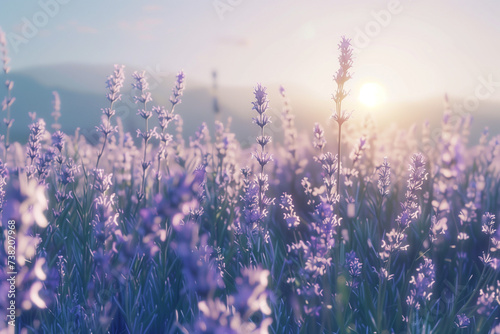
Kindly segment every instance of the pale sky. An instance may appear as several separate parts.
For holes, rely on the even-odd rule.
[[[500,82],[499,52],[500,48],[500,0],[471,1],[461,0],[426,1],[322,0],[196,0],[139,1],[117,0],[48,0],[32,1],[0,0],[0,25],[6,33],[10,48],[13,70],[58,63],[108,64],[119,63],[131,66],[157,68],[167,72],[185,71],[189,80],[208,84],[213,69],[218,69],[220,85],[254,86],[256,82],[300,86],[320,99],[329,99],[334,87],[332,77],[338,66],[336,45],[342,35],[352,38],[357,50],[353,68],[354,78],[350,87],[355,93],[364,82],[377,82],[385,88],[388,101],[413,100],[448,93],[453,96],[473,95],[480,75]],[[497,87],[491,98],[500,98],[500,87]]]

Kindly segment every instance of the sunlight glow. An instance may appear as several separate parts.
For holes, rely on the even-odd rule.
[[[372,82],[368,83],[364,83],[361,87],[358,99],[360,102],[369,107],[375,107],[382,104],[386,101],[386,93],[384,87],[377,83]]]

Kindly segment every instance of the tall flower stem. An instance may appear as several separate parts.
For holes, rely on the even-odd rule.
[[[337,171],[337,180],[336,191],[339,196],[340,193],[340,178],[341,158],[341,136],[342,124],[339,123],[338,140],[338,146]],[[338,203],[339,213],[340,215],[340,200]]]
[[[108,138],[109,134],[107,131],[105,131],[103,132],[104,136],[103,144],[101,148],[101,149],[98,154],[95,168],[98,169],[98,166],[101,158],[104,152]],[[108,116],[107,121],[109,125],[110,123],[111,116]],[[110,109],[113,110],[113,102],[111,102],[110,105]]]
[[[340,69],[335,73],[334,79],[337,84],[337,89],[333,97],[336,104],[335,114],[331,117],[338,123],[339,129],[338,137],[337,178],[337,196],[340,196],[340,179],[341,157],[341,132],[342,124],[350,119],[351,113],[342,110],[342,100],[349,94],[344,89],[344,85],[351,77],[349,70],[352,66],[352,48],[349,39],[342,37],[338,47],[341,53],[338,59],[339,59]],[[338,215],[340,215],[340,200],[337,207]]]
[[[124,65],[115,65],[114,73],[107,78],[106,84],[108,91],[106,97],[110,103],[110,107],[101,110],[106,117],[106,120],[103,119],[103,121],[100,127],[97,127],[97,131],[102,132],[104,137],[103,144],[98,154],[95,168],[98,169],[99,163],[105,149],[108,138],[110,134],[117,131],[117,127],[113,128],[110,123],[112,116],[114,116],[116,112],[113,108],[115,102],[121,99],[120,89],[123,87],[123,83],[125,79],[124,69]]]
[[[156,127],[153,129],[149,129],[148,119],[152,117],[152,111],[147,110],[147,103],[152,101],[151,94],[149,91],[149,86],[145,76],[145,72],[134,72],[133,77],[135,81],[132,86],[139,91],[139,95],[134,97],[135,103],[143,105],[143,109],[139,109],[137,115],[138,115],[145,120],[145,131],[144,133],[137,129],[137,136],[143,138],[144,144],[142,167],[142,179],[138,197],[138,207],[141,200],[146,197],[146,191],[145,187],[146,181],[146,175],[147,169],[152,165],[151,161],[147,161],[147,147],[150,137],[157,136]]]

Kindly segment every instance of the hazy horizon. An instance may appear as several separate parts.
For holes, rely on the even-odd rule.
[[[7,2],[0,14],[0,25],[6,33],[13,70],[66,63],[102,65],[118,63],[139,68],[150,68],[162,72],[174,72],[183,69],[191,81],[210,84],[212,70],[217,69],[219,84],[223,86],[253,86],[257,83],[295,85],[310,89],[317,99],[328,100],[334,88],[332,77],[336,70],[337,57],[336,44],[342,34],[351,38],[355,49],[354,76],[349,88],[356,98],[364,82],[377,82],[385,89],[388,101],[417,100],[431,96],[467,96],[473,94],[482,77],[500,78],[500,69],[496,66],[494,41],[500,25],[494,14],[499,12],[500,4],[492,0],[483,2],[479,5],[463,1],[447,1],[436,3],[429,1],[368,1],[354,3],[347,1],[327,1],[299,2],[229,1],[216,0],[207,2],[151,1],[147,3],[112,1],[104,3],[92,0],[84,3],[67,0],[42,0],[28,3]],[[500,94],[496,86],[490,99],[500,99]]]

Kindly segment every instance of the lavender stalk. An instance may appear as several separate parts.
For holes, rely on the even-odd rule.
[[[340,194],[340,182],[341,160],[341,140],[342,126],[351,116],[352,112],[347,112],[342,109],[342,102],[348,94],[344,89],[344,85],[351,77],[349,70],[352,66],[352,52],[353,50],[351,46],[350,39],[348,39],[343,36],[338,46],[341,53],[339,57],[339,61],[340,67],[333,80],[337,83],[337,89],[333,97],[336,104],[335,114],[331,117],[337,122],[339,130],[338,133],[338,146],[337,153],[338,151],[337,172],[337,194]]]

